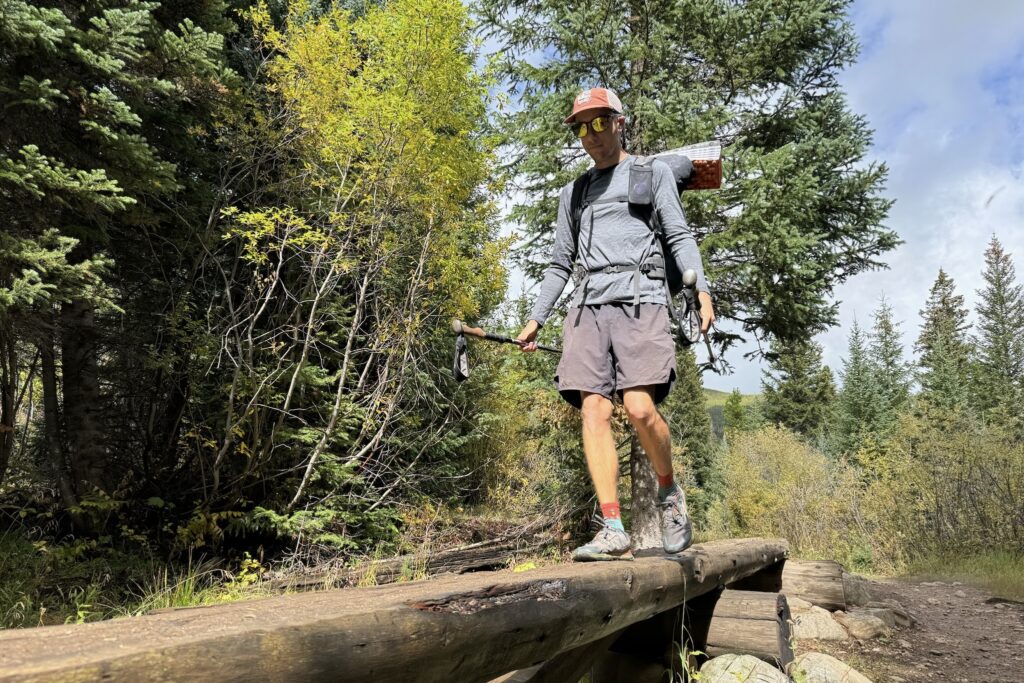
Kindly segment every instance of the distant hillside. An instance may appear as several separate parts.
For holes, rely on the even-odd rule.
[[[723,412],[724,406],[729,397],[731,392],[717,390],[704,388],[704,392],[707,405],[707,410],[710,416],[712,424],[712,430],[719,439],[723,438],[724,432],[724,419]],[[743,394],[741,404],[745,406],[750,404],[759,398],[759,394]]]
[[[729,397],[731,392],[723,391],[712,389],[704,388],[705,397],[709,408],[719,406],[724,406]],[[742,394],[742,404],[747,405],[758,398],[759,394]]]

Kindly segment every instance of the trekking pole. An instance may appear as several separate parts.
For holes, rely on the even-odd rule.
[[[452,328],[456,336],[456,341],[453,371],[456,381],[461,382],[468,379],[470,370],[468,358],[466,335],[472,336],[494,342],[512,344],[522,348],[523,343],[515,339],[503,335],[487,332],[483,329],[466,326],[459,319],[453,319]],[[537,345],[539,349],[552,353],[560,353],[560,349],[542,345]]]
[[[452,329],[457,336],[462,335],[467,335],[499,343],[505,343],[522,347],[523,343],[516,339],[499,334],[489,332],[477,327],[469,327],[456,318],[452,323]],[[541,350],[557,354],[562,352],[557,348],[538,344],[537,348]]]

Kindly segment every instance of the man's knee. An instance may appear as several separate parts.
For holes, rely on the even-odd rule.
[[[642,390],[626,391],[623,397],[623,405],[629,420],[634,426],[649,425],[654,423],[661,419],[654,402],[652,392]]]
[[[582,400],[581,415],[584,429],[594,430],[610,428],[613,405],[611,401],[600,394],[584,393]]]

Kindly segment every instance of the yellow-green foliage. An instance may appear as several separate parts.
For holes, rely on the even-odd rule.
[[[484,436],[472,449],[475,461],[481,462],[486,503],[512,518],[545,513],[554,516],[574,503],[574,496],[568,494],[576,480],[567,471],[582,472],[584,467],[578,427],[578,413],[564,402],[552,388],[549,378],[553,371],[551,359],[536,355],[528,357],[518,351],[492,347],[475,348],[477,364],[472,381],[480,381],[487,389],[480,398],[481,407],[480,426]]]
[[[847,465],[832,461],[787,429],[771,426],[751,432],[734,434],[723,462],[725,494],[709,513],[712,536],[778,536],[788,538],[797,556],[838,559],[852,566],[864,565],[871,557],[866,531],[859,522],[860,483],[856,473]]]
[[[275,87],[285,101],[308,174],[302,181],[325,197],[331,225],[323,236],[342,244],[355,237],[373,251],[365,256],[383,260],[410,244],[421,245],[430,300],[442,304],[446,314],[472,318],[501,298],[505,274],[500,261],[509,243],[490,239],[495,204],[476,195],[491,175],[493,142],[478,132],[486,116],[486,79],[475,73],[468,44],[469,26],[465,8],[455,0],[395,0],[356,16],[336,7],[317,17],[306,1],[293,4],[284,32],[273,29],[265,5],[251,15],[267,46],[279,54],[269,68]]]
[[[961,557],[995,550],[1024,555],[1024,444],[999,428],[953,413],[932,411],[926,407],[922,415],[904,415],[893,438],[881,447],[870,448],[858,456],[869,476],[866,512],[871,516],[878,546],[893,563],[915,562],[923,558],[946,555],[953,549]]]

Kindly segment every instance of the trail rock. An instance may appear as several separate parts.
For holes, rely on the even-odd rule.
[[[819,653],[806,653],[796,658],[789,668],[790,673],[794,679],[806,683],[871,683],[870,679],[849,666],[830,656]]]
[[[798,640],[807,639],[832,640],[847,641],[850,637],[847,632],[833,617],[831,613],[817,606],[812,606],[810,609],[794,616],[793,636]]]
[[[908,612],[904,609],[896,607],[890,607],[872,606],[851,610],[850,613],[865,614],[877,617],[883,621],[890,628],[901,628],[899,629],[911,628],[916,623],[916,619]]]
[[[790,609],[791,614],[795,614],[799,612],[805,612],[810,610],[814,606],[809,601],[796,597],[791,598],[787,596],[787,603]]]
[[[707,661],[700,669],[702,682],[713,683],[790,683],[789,677],[765,662],[749,655],[726,654]]]
[[[892,615],[885,615],[882,613],[875,613],[875,616],[880,616],[890,627],[903,628],[911,628],[917,623],[917,619],[897,601],[892,599],[883,601],[869,603],[864,607],[869,610],[884,610],[890,612]],[[890,623],[890,618],[894,618],[895,623]]]
[[[872,582],[862,577],[852,574],[843,572],[842,579],[847,606],[860,606],[865,605],[875,599],[873,592]]]
[[[883,619],[864,610],[859,610],[849,613],[838,611],[833,614],[834,618],[848,630],[851,635],[859,640],[869,640],[890,633],[890,628]]]

